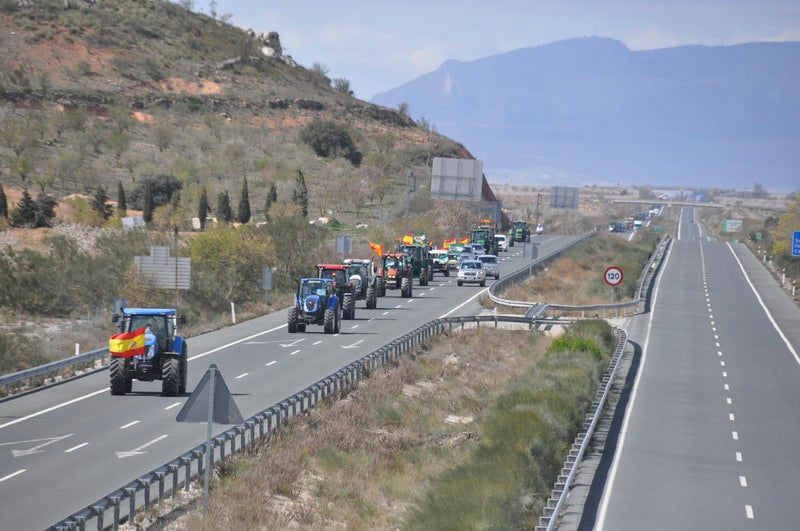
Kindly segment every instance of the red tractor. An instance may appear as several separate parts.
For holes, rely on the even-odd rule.
[[[413,285],[413,271],[411,261],[411,257],[403,253],[387,253],[382,256],[383,264],[379,273],[383,278],[381,290],[385,293],[385,289],[391,285],[401,290],[400,296],[408,298],[412,297]]]
[[[349,320],[355,319],[356,304],[357,294],[360,290],[360,277],[351,279],[352,273],[350,264],[317,264],[317,278],[327,279],[331,280],[337,295],[342,305],[342,319]]]

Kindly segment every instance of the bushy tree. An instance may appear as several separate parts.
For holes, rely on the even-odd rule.
[[[193,271],[192,285],[193,299],[199,304],[216,309],[223,309],[231,302],[251,301],[263,294],[260,288],[262,270],[267,264],[272,253],[267,239],[258,235],[252,225],[236,229],[225,227],[201,233],[194,238],[191,248]]]
[[[237,218],[238,222],[244,224],[248,223],[251,218],[251,212],[249,200],[248,183],[245,177],[241,193],[238,207]]]
[[[130,199],[131,206],[137,209],[145,210],[143,201],[145,188],[149,185],[153,207],[160,207],[171,203],[173,194],[181,190],[183,186],[182,182],[172,175],[161,174],[154,177],[146,179],[132,191]]]
[[[355,144],[347,130],[336,122],[316,119],[300,130],[300,140],[311,147],[318,156],[329,158],[343,157],[355,166],[360,166],[363,156],[356,148]]]

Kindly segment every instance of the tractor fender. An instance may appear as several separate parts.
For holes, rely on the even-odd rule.
[[[339,299],[338,295],[332,295],[328,300],[328,308],[336,309],[339,303]]]
[[[176,335],[173,338],[172,345],[173,353],[178,357],[180,357],[185,349],[186,341],[182,336]],[[171,354],[169,353],[163,353],[166,354]]]

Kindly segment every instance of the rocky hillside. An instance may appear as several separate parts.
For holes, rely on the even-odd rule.
[[[168,209],[157,209],[154,219],[187,229],[205,187],[213,210],[219,193],[229,191],[235,205],[246,178],[255,221],[265,218],[262,206],[274,183],[280,209],[291,197],[297,176],[301,171],[309,189],[309,216],[332,215],[349,220],[388,224],[402,208],[402,184],[407,170],[423,176],[430,156],[471,156],[464,147],[421,126],[400,111],[360,101],[350,95],[348,80],[330,80],[325,65],[301,66],[282,53],[278,32],[260,35],[227,24],[223,18],[190,12],[185,5],[160,0],[40,1],[0,0],[0,180],[6,190],[44,192],[60,200],[72,194],[90,194],[103,187],[113,202],[120,183],[129,197],[146,180],[166,176],[177,179],[183,187]],[[350,161],[334,150],[321,156],[298,136],[310,124],[334,124],[334,133],[349,138],[360,157]],[[97,224],[90,212],[73,220]]]

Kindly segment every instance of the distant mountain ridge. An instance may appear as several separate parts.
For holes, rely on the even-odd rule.
[[[622,183],[648,185],[678,185],[748,189],[757,181],[771,191],[789,191],[799,188],[800,134],[800,42],[752,43],[730,46],[689,46],[634,52],[617,40],[592,37],[565,40],[467,62],[447,61],[440,68],[392,90],[376,95],[371,101],[390,107],[406,101],[414,118],[426,117],[438,131],[464,143],[477,158],[483,159],[489,181],[566,185]]]

